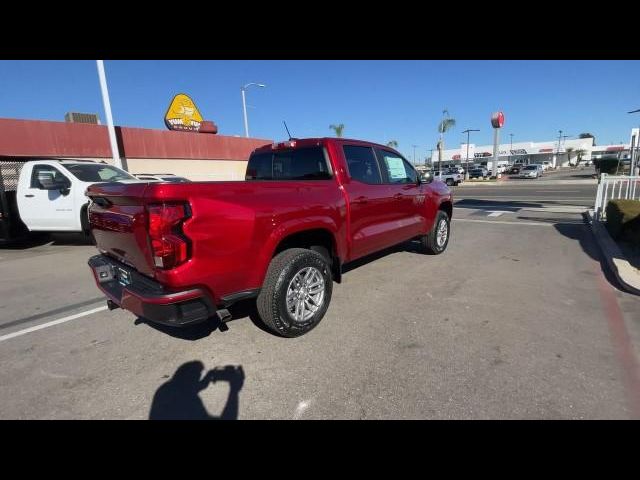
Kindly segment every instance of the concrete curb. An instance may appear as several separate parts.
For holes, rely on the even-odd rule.
[[[640,296],[640,271],[631,266],[616,243],[611,237],[602,222],[594,220],[594,211],[590,209],[587,213],[592,231],[610,269],[614,274],[622,286],[628,291]]]

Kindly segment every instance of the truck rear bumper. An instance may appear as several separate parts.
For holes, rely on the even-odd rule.
[[[98,288],[106,295],[109,300],[118,306],[150,321],[171,326],[185,326],[205,321],[216,313],[216,309],[208,294],[201,289],[197,288],[185,290],[169,290],[157,282],[142,275],[132,268],[104,255],[97,255],[90,258],[88,263],[92,271]]]

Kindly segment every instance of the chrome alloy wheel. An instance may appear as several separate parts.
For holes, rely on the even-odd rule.
[[[325,285],[324,277],[320,271],[314,267],[306,267],[299,271],[290,282],[287,290],[286,299],[287,310],[296,322],[303,322],[309,320],[322,306],[324,301]]]
[[[448,234],[447,221],[443,218],[439,222],[436,234],[436,242],[439,248],[445,245],[447,238]]]

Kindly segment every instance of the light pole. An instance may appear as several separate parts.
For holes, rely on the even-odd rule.
[[[559,130],[558,145],[556,157],[556,162],[559,163],[561,168],[560,156],[559,158],[560,152],[560,145],[562,134],[562,130]]]
[[[469,160],[469,148],[470,136],[470,132],[478,132],[481,130],[477,129],[468,129],[462,132],[467,134],[467,149],[466,153],[465,170],[465,180],[469,180],[468,162]]]
[[[249,137],[248,125],[246,105],[246,99],[245,92],[248,87],[253,85],[259,87],[263,88],[267,86],[266,85],[258,83],[249,83],[241,87],[242,100],[243,104],[244,121],[245,133],[245,137]]]
[[[638,157],[638,149],[640,141],[637,134],[635,137],[635,142],[632,142],[631,149],[632,147],[631,155],[630,176],[636,175],[636,165],[638,162],[637,155]],[[640,112],[640,109],[628,112],[629,114],[636,113]],[[640,128],[639,131],[640,133]]]
[[[510,150],[508,158],[508,162],[510,166],[511,163],[511,156],[513,149],[513,133],[511,133],[509,134],[510,138]]]
[[[413,163],[414,167],[416,163],[415,160],[415,150],[417,146],[418,148],[418,145],[412,145],[413,149]]]
[[[107,86],[103,60],[96,60],[103,102],[107,124],[113,161],[115,166],[119,168],[123,168],[117,143],[113,122],[109,97]]]

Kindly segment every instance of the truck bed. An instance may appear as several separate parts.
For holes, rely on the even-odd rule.
[[[89,210],[91,225],[98,249],[117,260],[133,267],[139,272],[170,287],[210,287],[212,296],[218,301],[224,296],[249,288],[260,288],[266,271],[257,265],[268,265],[279,231],[287,229],[292,224],[299,224],[300,230],[317,227],[336,231],[341,228],[346,211],[344,199],[334,180],[321,181],[256,181],[128,184],[112,183],[92,185],[86,193],[92,200]],[[148,237],[148,205],[163,203],[188,202],[191,217],[182,223],[182,231],[190,243],[189,261],[171,270],[158,269],[154,264]]]

